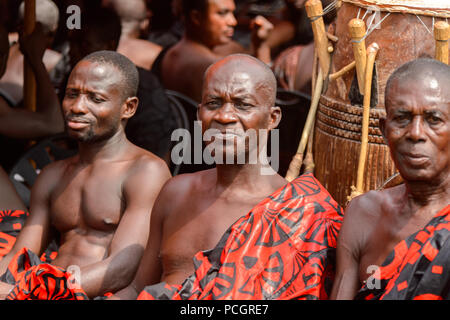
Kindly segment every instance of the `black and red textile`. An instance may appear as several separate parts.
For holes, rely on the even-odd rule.
[[[261,202],[245,216],[241,218],[228,229],[214,249],[196,254],[194,258],[195,273],[185,280],[182,285],[175,286],[164,283],[145,287],[137,299],[323,299],[327,299],[331,289],[335,268],[335,252],[337,237],[343,218],[342,208],[334,201],[330,195],[310,173],[300,177],[289,183]]]
[[[78,286],[72,283],[72,275],[61,268],[43,262],[30,250],[23,248],[12,259],[5,274],[1,276],[1,281],[14,285],[14,287],[7,297],[6,300],[87,300],[88,298],[84,291]]]
[[[421,230],[397,244],[380,268],[380,273],[374,275],[369,289],[367,283],[357,294],[356,299],[375,300],[433,300],[450,299],[450,205],[447,205],[444,209],[437,213],[431,221]]]
[[[19,233],[23,227],[25,221],[28,216],[28,212],[20,210],[5,210],[0,212],[0,260],[7,254],[9,253],[14,244]]]

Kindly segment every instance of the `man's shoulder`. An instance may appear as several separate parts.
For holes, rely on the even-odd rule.
[[[384,212],[389,211],[389,208],[394,206],[396,201],[398,200],[402,192],[403,186],[402,185],[391,188],[382,190],[372,190],[365,193],[353,199],[349,204],[345,212],[346,219],[359,220],[371,220],[376,219]]]
[[[161,193],[170,198],[174,196],[181,198],[187,194],[194,193],[200,189],[204,188],[208,185],[208,181],[212,181],[212,175],[214,175],[214,169],[209,169],[191,173],[181,174],[173,177],[167,181],[163,188],[162,187]]]
[[[156,174],[160,172],[166,173],[169,170],[165,161],[151,152],[134,145],[132,146],[134,154],[130,162],[128,171],[130,174],[134,173],[143,174],[147,173],[148,174]]]

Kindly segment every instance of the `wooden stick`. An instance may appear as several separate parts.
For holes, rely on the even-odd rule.
[[[351,70],[356,67],[356,61],[351,62],[351,63],[344,67],[340,70],[334,73],[329,75],[330,82],[332,80],[335,80]]]
[[[305,8],[308,16],[311,20],[311,23],[314,35],[314,41],[317,52],[318,53],[319,61],[323,74],[328,74],[330,68],[330,64],[331,60],[330,55],[328,51],[329,43],[327,33],[325,29],[325,25],[322,17],[323,13],[322,2],[319,0],[308,0],[305,5]]]
[[[365,92],[364,87],[365,74],[366,66],[366,49],[365,40],[362,40],[366,33],[366,28],[365,23],[363,20],[355,18],[350,21],[348,25],[349,29],[350,36],[352,39],[352,44],[354,56],[356,63],[356,69],[359,89],[362,96]]]
[[[360,195],[364,192],[363,187],[365,166],[367,157],[368,143],[368,137],[370,114],[371,91],[372,83],[373,70],[375,61],[379,48],[378,43],[373,43],[368,47],[367,54],[367,64],[365,74],[365,87],[363,107],[362,127],[361,142],[361,146],[358,167],[356,188],[352,187],[352,193],[350,197],[350,200],[356,196]]]
[[[444,21],[440,21],[435,24],[434,29],[434,35],[436,42],[436,49],[435,58],[440,61],[446,64],[449,64],[449,47],[450,29],[450,25]]]
[[[26,58],[24,58],[24,82],[23,91],[24,101],[24,105],[27,110],[35,111],[36,105],[36,81],[32,70]],[[24,34],[28,35],[32,33],[35,27],[36,17],[36,5],[35,0],[25,0],[24,21]]]
[[[316,84],[314,90],[314,94],[308,114],[306,122],[303,130],[301,139],[296,154],[293,158],[291,162],[287,173],[285,178],[289,181],[294,180],[299,174],[302,165],[304,152],[312,126],[313,126],[317,109],[319,102],[323,86],[324,78],[323,73],[321,68],[319,68],[319,72],[316,80]]]

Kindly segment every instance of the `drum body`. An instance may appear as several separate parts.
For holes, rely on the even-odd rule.
[[[372,89],[372,101],[370,115],[368,155],[365,168],[364,191],[378,189],[396,170],[379,128],[379,119],[385,116],[384,97],[386,83],[392,72],[402,64],[420,57],[435,57],[435,43],[432,31],[434,22],[445,19],[445,11],[438,16],[401,12],[391,12],[385,10],[373,19],[372,26],[381,21],[380,25],[371,32],[365,40],[367,47],[375,41],[380,47],[376,60]],[[315,175],[340,205],[345,206],[352,187],[356,185],[357,168],[361,144],[362,100],[358,89],[355,68],[342,77],[328,83],[326,90],[321,97],[316,118],[314,144]],[[345,1],[338,12],[336,22],[332,27],[338,40],[335,44],[332,58],[331,73],[336,72],[355,60],[348,28],[350,20],[357,17],[364,18],[368,30],[373,13],[366,12],[370,7],[365,6],[362,1]]]

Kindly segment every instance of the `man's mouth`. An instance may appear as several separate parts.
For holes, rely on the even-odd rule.
[[[71,129],[75,130],[79,130],[85,128],[89,126],[90,122],[87,121],[82,119],[68,118],[66,121],[67,126]]]
[[[403,158],[410,164],[414,166],[421,166],[425,164],[429,161],[429,157],[421,154],[411,153],[405,153],[401,155],[403,156]]]

